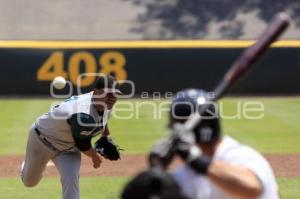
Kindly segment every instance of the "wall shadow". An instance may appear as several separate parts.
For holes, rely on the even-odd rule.
[[[121,0],[124,1],[129,1],[138,6],[142,6],[146,8],[145,12],[137,16],[134,27],[129,31],[143,35],[143,39],[195,39],[204,38],[208,33],[208,27],[211,22],[223,22],[222,25],[217,27],[217,31],[222,39],[237,39],[244,35],[244,27],[245,23],[237,18],[238,14],[255,12],[258,19],[268,23],[277,12],[286,11],[290,14],[296,27],[300,27],[300,1],[290,0],[246,0],[242,1],[238,0]]]

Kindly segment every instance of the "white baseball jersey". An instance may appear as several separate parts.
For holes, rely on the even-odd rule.
[[[222,141],[218,147],[216,152],[213,157],[213,160],[218,160],[230,163],[230,164],[242,166],[250,170],[254,173],[261,183],[263,188],[263,192],[259,199],[279,199],[278,190],[277,184],[271,167],[268,163],[263,156],[253,149],[247,146],[241,144],[229,136],[225,136]],[[234,197],[225,192],[212,182],[205,176],[197,174],[187,165],[183,165],[178,168],[172,172],[173,176],[185,195],[193,199],[237,199],[237,197]]]
[[[92,103],[92,99],[93,91],[82,95],[73,96],[65,101],[56,106],[46,113],[37,119],[36,124],[37,129],[44,135],[48,138],[47,139],[53,146],[61,151],[68,151],[76,150],[73,137],[76,130],[79,138],[80,135],[82,138],[87,137],[95,136],[103,132],[108,120],[111,110],[105,109],[103,113],[103,117],[99,115],[97,111]],[[77,122],[80,128],[76,129],[71,129],[70,122],[70,118]]]

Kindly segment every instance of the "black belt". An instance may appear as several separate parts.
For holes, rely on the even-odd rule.
[[[39,137],[42,142],[47,146],[56,151],[57,151],[59,150],[55,148],[46,138],[35,126],[34,130],[35,128],[35,131]]]
[[[40,137],[41,133],[35,126],[35,130],[36,132]]]

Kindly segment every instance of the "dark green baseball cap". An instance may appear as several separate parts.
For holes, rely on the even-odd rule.
[[[102,75],[97,78],[95,86],[95,89],[101,89],[105,91],[103,92],[109,93],[113,93],[122,94],[122,92],[120,90],[120,86],[116,79],[111,75],[106,76]]]

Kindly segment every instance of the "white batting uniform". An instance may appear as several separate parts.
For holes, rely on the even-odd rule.
[[[104,110],[102,118],[99,114],[92,103],[92,98],[93,92],[89,93],[72,97],[52,109],[37,119],[35,123],[30,130],[27,145],[24,165],[22,167],[21,176],[23,183],[27,186],[35,186],[41,179],[44,170],[48,161],[52,160],[60,173],[63,190],[62,195],[63,199],[79,199],[79,186],[78,182],[79,178],[79,173],[81,161],[81,154],[76,146],[71,127],[68,121],[70,117],[82,114],[87,117],[91,121],[93,121],[93,127],[85,128],[83,123],[83,128],[79,128],[76,135],[79,137],[93,137],[103,132],[107,123],[110,112],[110,110]]]
[[[230,164],[244,167],[252,171],[256,176],[261,183],[263,188],[263,192],[259,199],[279,199],[277,183],[271,167],[268,163],[263,156],[253,149],[247,146],[241,144],[229,136],[225,136],[222,141],[219,145],[216,152],[213,157],[213,160],[218,160],[230,163]],[[236,197],[234,197],[225,192],[212,182],[205,176],[197,174],[187,165],[183,165],[178,168],[172,172],[172,174],[176,181],[178,183],[185,195],[193,199],[239,199]]]

